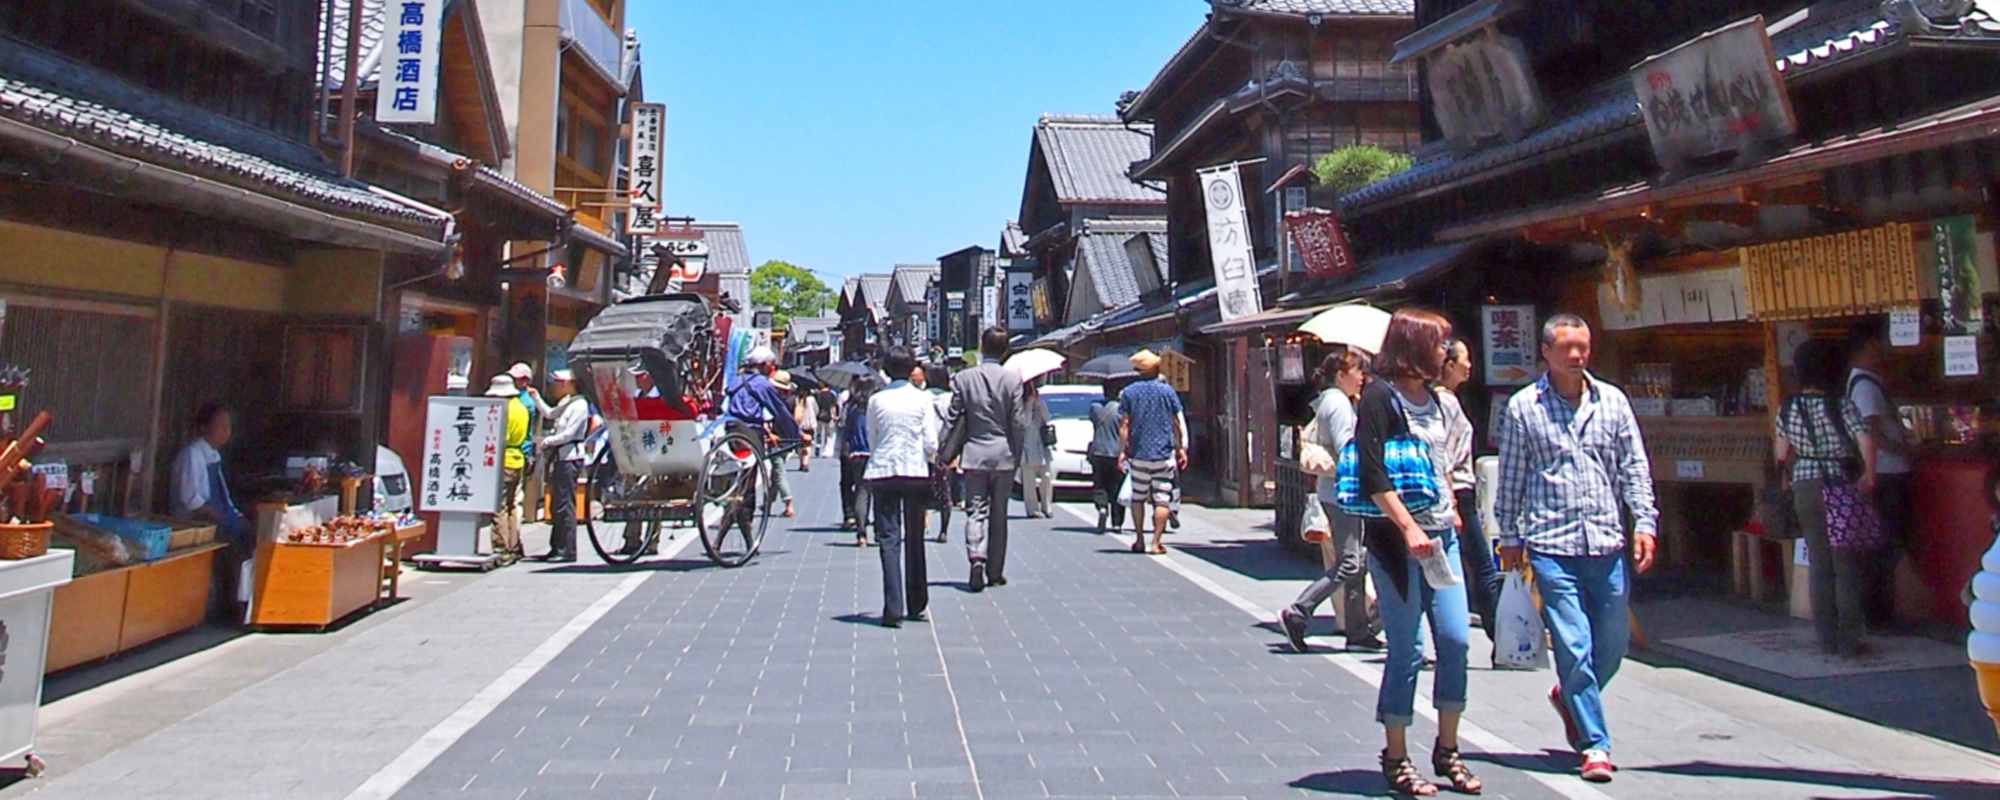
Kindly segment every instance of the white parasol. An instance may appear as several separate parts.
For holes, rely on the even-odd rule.
[[[1317,314],[1301,326],[1298,331],[1318,337],[1323,343],[1344,345],[1360,349],[1372,354],[1380,352],[1392,315],[1388,312],[1369,305],[1356,303],[1337,306]]]
[[[1019,352],[1009,357],[1005,363],[1006,368],[1016,371],[1024,381],[1030,381],[1062,369],[1066,362],[1066,357],[1059,353],[1046,349],[1036,348]]]

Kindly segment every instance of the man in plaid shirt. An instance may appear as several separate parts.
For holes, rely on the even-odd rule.
[[[1558,314],[1541,331],[1541,354],[1549,370],[1539,381],[1515,394],[1507,404],[1499,429],[1500,485],[1495,504],[1503,563],[1511,570],[1525,561],[1532,569],[1553,643],[1559,682],[1549,697],[1564,723],[1568,740],[1582,756],[1581,776],[1593,782],[1609,782],[1614,771],[1601,694],[1617,671],[1629,644],[1628,587],[1622,510],[1633,518],[1632,559],[1639,573],[1651,568],[1656,545],[1657,517],[1649,461],[1630,402],[1620,390],[1588,374],[1592,338],[1587,324],[1573,314]]]

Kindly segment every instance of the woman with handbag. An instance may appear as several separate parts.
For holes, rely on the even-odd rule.
[[[1435,796],[1439,788],[1422,777],[1409,757],[1406,735],[1413,718],[1414,697],[1424,658],[1419,640],[1423,620],[1428,617],[1437,659],[1432,702],[1438,713],[1438,735],[1431,752],[1432,770],[1460,792],[1477,794],[1484,786],[1459,756],[1458,728],[1467,700],[1468,609],[1457,544],[1458,513],[1450,487],[1449,449],[1450,411],[1431,387],[1441,377],[1452,325],[1440,315],[1427,310],[1406,307],[1393,315],[1374,369],[1378,380],[1361,392],[1352,456],[1341,454],[1338,501],[1343,511],[1365,516],[1364,541],[1388,647],[1375,715],[1386,735],[1379,765],[1393,792],[1414,796]]]
[[[1325,574],[1313,582],[1281,614],[1280,625],[1295,652],[1307,652],[1306,632],[1316,609],[1337,591],[1346,593],[1339,613],[1348,651],[1380,651],[1382,647],[1366,597],[1366,571],[1362,540],[1362,519],[1345,514],[1337,508],[1337,458],[1354,436],[1356,419],[1353,399],[1359,396],[1365,383],[1369,358],[1359,349],[1339,348],[1324,357],[1315,375],[1323,391],[1316,401],[1314,419],[1300,439],[1300,463],[1303,470],[1318,477],[1314,501],[1320,505],[1330,534],[1319,542]]]
[[[1796,350],[1794,366],[1803,390],[1785,399],[1776,418],[1775,457],[1780,464],[1788,464],[1793,508],[1808,551],[1810,597],[1818,643],[1830,655],[1860,657],[1874,651],[1865,641],[1865,569],[1874,551],[1887,544],[1868,496],[1874,487],[1876,452],[1863,419],[1853,403],[1842,396],[1843,376],[1840,349],[1829,341],[1807,341]]]
[[[1051,518],[1054,497],[1053,448],[1055,440],[1051,414],[1046,403],[1039,394],[1040,380],[1027,383],[1025,390],[1025,406],[1022,413],[1025,433],[1019,480],[1028,518]]]

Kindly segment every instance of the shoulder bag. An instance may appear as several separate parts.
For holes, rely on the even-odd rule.
[[[1299,435],[1298,459],[1300,471],[1314,476],[1339,478],[1339,459],[1323,445],[1316,414]]]
[[[1397,411],[1403,422],[1402,432],[1386,437],[1383,443],[1383,459],[1390,481],[1406,510],[1413,515],[1427,511],[1440,503],[1441,493],[1429,444],[1411,433],[1407,415],[1402,408],[1400,398],[1395,398]],[[1388,516],[1362,491],[1360,475],[1359,436],[1341,448],[1336,479],[1336,505],[1343,513],[1366,518],[1384,519]]]
[[[1825,480],[1822,491],[1825,506],[1827,536],[1832,549],[1847,552],[1875,552],[1887,548],[1890,543],[1871,498],[1863,494],[1850,480]],[[1848,452],[1855,452],[1859,447],[1839,417],[1845,412],[1829,397],[1827,403],[1836,428]]]

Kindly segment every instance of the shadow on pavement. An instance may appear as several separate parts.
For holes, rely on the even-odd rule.
[[[250,633],[238,627],[205,622],[195,629],[151,643],[112,657],[108,660],[79,665],[47,677],[43,682],[42,704],[51,703],[228,643]]]
[[[1388,785],[1379,771],[1363,770],[1345,770],[1337,772],[1326,772],[1313,774],[1290,782],[1286,784],[1296,789],[1345,795],[1380,796],[1389,794]]]
[[[642,561],[630,564],[571,564],[534,570],[536,574],[611,574],[641,572],[688,572],[707,569],[725,569],[705,558],[680,558],[666,561]],[[762,559],[788,554],[787,550],[763,550],[748,564],[737,569],[754,569]]]
[[[1258,538],[1245,540],[1240,539],[1201,543],[1185,543],[1176,545],[1175,549],[1235,573],[1259,580],[1311,580],[1323,574],[1324,570],[1314,561],[1310,561],[1291,552],[1273,538]]]
[[[1912,796],[1946,798],[1992,798],[2000,795],[2000,782],[1929,780],[1874,774],[1706,762],[1697,761],[1680,764],[1638,768],[1632,770],[1672,775],[1755,780],[1794,785],[1810,785],[1883,791],[1894,796]]]

